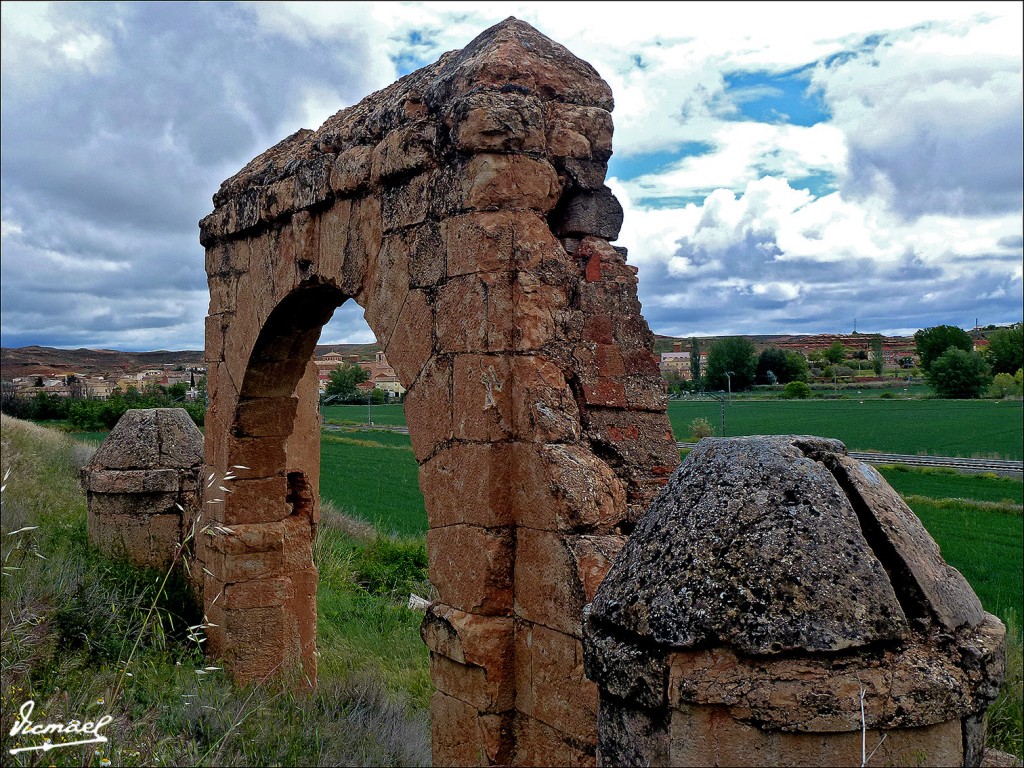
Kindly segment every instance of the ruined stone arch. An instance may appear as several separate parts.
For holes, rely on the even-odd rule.
[[[236,478],[209,486],[205,513],[222,531],[200,541],[210,651],[242,682],[299,671],[315,685],[316,572],[312,560],[319,474],[319,431],[313,351],[322,326],[341,302],[356,300],[408,392],[405,407],[427,508],[430,575],[440,597],[423,622],[436,692],[432,706],[435,763],[587,763],[595,756],[597,693],[582,674],[581,615],[630,529],[678,462],[649,328],[640,313],[635,270],[614,246],[623,212],[604,183],[612,136],[611,91],[594,69],[523,22],[508,18],[470,43],[329,119],[318,131],[299,131],[253,160],[214,195],[215,211],[200,223],[211,295],[206,346],[210,400],[205,435],[208,475]]]

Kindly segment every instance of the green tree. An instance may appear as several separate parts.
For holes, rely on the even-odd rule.
[[[992,380],[988,364],[983,355],[972,351],[966,351],[958,347],[951,347],[933,360],[930,368],[925,374],[930,386],[942,397],[957,398],[978,398],[987,388]]]
[[[786,368],[788,381],[799,381],[806,382],[809,377],[809,370],[807,361],[801,353],[794,351],[788,351],[786,354]]]
[[[840,342],[836,341],[831,344],[823,353],[823,358],[833,364],[837,364],[846,359],[847,351],[846,347]]]
[[[691,340],[691,355],[690,359],[691,375],[692,380],[696,383],[700,382],[701,376],[701,346],[699,338],[693,337]]]
[[[326,386],[326,394],[335,396],[343,400],[353,399],[359,396],[358,384],[368,380],[369,372],[356,363],[347,362],[340,365],[330,372],[330,380]]]
[[[988,360],[994,373],[1004,373],[1012,375],[1016,370],[1024,366],[1024,324],[1018,323],[1010,327],[997,330],[989,336],[989,344],[987,352]]]
[[[786,384],[790,379],[786,376],[788,364],[786,352],[778,347],[766,347],[758,357],[756,372],[756,379],[758,383],[768,384],[781,383]]]
[[[756,373],[756,378],[759,383],[776,383],[785,384],[792,381],[806,381],[809,375],[808,364],[801,353],[793,351],[787,351],[774,347],[769,347],[762,351],[758,358]],[[773,377],[768,374],[774,375],[774,381],[769,380]]]
[[[969,335],[962,329],[955,326],[941,325],[916,331],[914,337],[921,368],[927,373],[934,361],[952,347],[969,353],[973,347],[973,343]]]
[[[882,336],[875,334],[871,340],[871,358],[873,370],[876,376],[882,376],[884,368],[884,357],[883,340]]]
[[[709,349],[706,376],[707,386],[711,389],[723,390],[731,387],[732,392],[748,389],[754,382],[757,368],[757,354],[753,343],[742,337],[729,337],[715,342]]]
[[[679,371],[672,369],[668,369],[662,375],[667,384],[669,393],[681,393],[685,388],[685,381],[682,375]]]

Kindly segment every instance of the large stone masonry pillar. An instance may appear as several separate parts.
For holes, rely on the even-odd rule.
[[[81,472],[82,484],[87,493],[89,542],[107,555],[126,558],[137,565],[165,569],[173,560],[180,544],[192,536],[191,528],[202,502],[203,436],[184,409],[176,408],[130,409],[119,420]]]
[[[585,645],[587,673],[600,686],[599,763],[605,765],[849,766],[868,765],[980,765],[985,741],[983,714],[997,694],[1005,663],[1005,627],[985,611],[963,577],[941,559],[939,549],[910,509],[873,468],[849,458],[841,442],[810,437],[753,437],[701,440],[637,528],[588,609]]]

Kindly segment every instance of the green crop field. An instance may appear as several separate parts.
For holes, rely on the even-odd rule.
[[[321,443],[321,469],[320,492],[323,498],[331,501],[344,513],[371,522],[382,532],[389,533],[422,535],[427,527],[426,511],[418,483],[418,471],[408,435],[377,431],[357,432],[323,432]]]
[[[994,401],[883,399],[866,397],[859,399],[855,394],[839,400],[788,401],[777,399],[760,400],[737,398],[726,405],[726,434],[731,436],[757,434],[808,434],[841,439],[849,450],[887,452],[917,455],[1002,458],[1019,460],[1024,458],[1024,414],[1020,401]],[[669,402],[669,415],[674,433],[679,440],[690,440],[689,423],[699,416],[707,419],[720,434],[721,410],[718,401],[706,400],[678,400]],[[325,422],[339,424],[367,424],[366,406],[326,406]],[[406,424],[402,405],[372,406],[371,419],[377,425],[402,426]]]
[[[896,467],[880,467],[879,470],[892,487],[903,496],[922,496],[940,499],[967,499],[996,504],[1002,504],[1020,513],[1020,508],[1024,501],[1024,483],[1017,479],[987,475],[961,474],[949,469]]]
[[[328,405],[323,408],[324,424],[359,424],[366,425],[369,421],[376,425],[395,426],[406,426],[404,407],[401,403],[388,405]]]
[[[758,434],[806,434],[840,439],[849,450],[944,456],[1020,459],[1024,456],[1024,428],[1021,401],[919,400],[852,399],[788,401],[780,400],[733,400],[725,409],[726,434],[730,436]],[[669,416],[677,439],[690,440],[689,425],[697,417],[706,418],[720,435],[721,410],[718,401],[700,400],[680,400],[669,402]]]
[[[1020,620],[1024,582],[1022,575],[1024,520],[1020,515],[1003,514],[982,509],[968,502],[962,503],[913,497],[909,500],[913,509],[940,547],[944,559],[963,574],[977,594],[986,610],[1006,620],[1012,612]]]

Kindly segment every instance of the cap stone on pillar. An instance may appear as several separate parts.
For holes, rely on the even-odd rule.
[[[847,765],[858,759],[863,727],[878,764],[979,765],[984,740],[982,713],[995,697],[1004,672],[1004,626],[984,610],[962,575],[943,561],[937,547],[913,512],[874,469],[849,457],[842,443],[809,436],[705,439],[694,449],[637,527],[586,612],[585,649],[586,672],[601,688],[600,756],[605,764]]]
[[[81,472],[82,484],[87,493],[89,541],[107,555],[126,557],[139,566],[165,567],[172,561],[178,544],[200,507],[201,473],[204,460],[203,435],[183,408],[160,408],[127,410]]]

